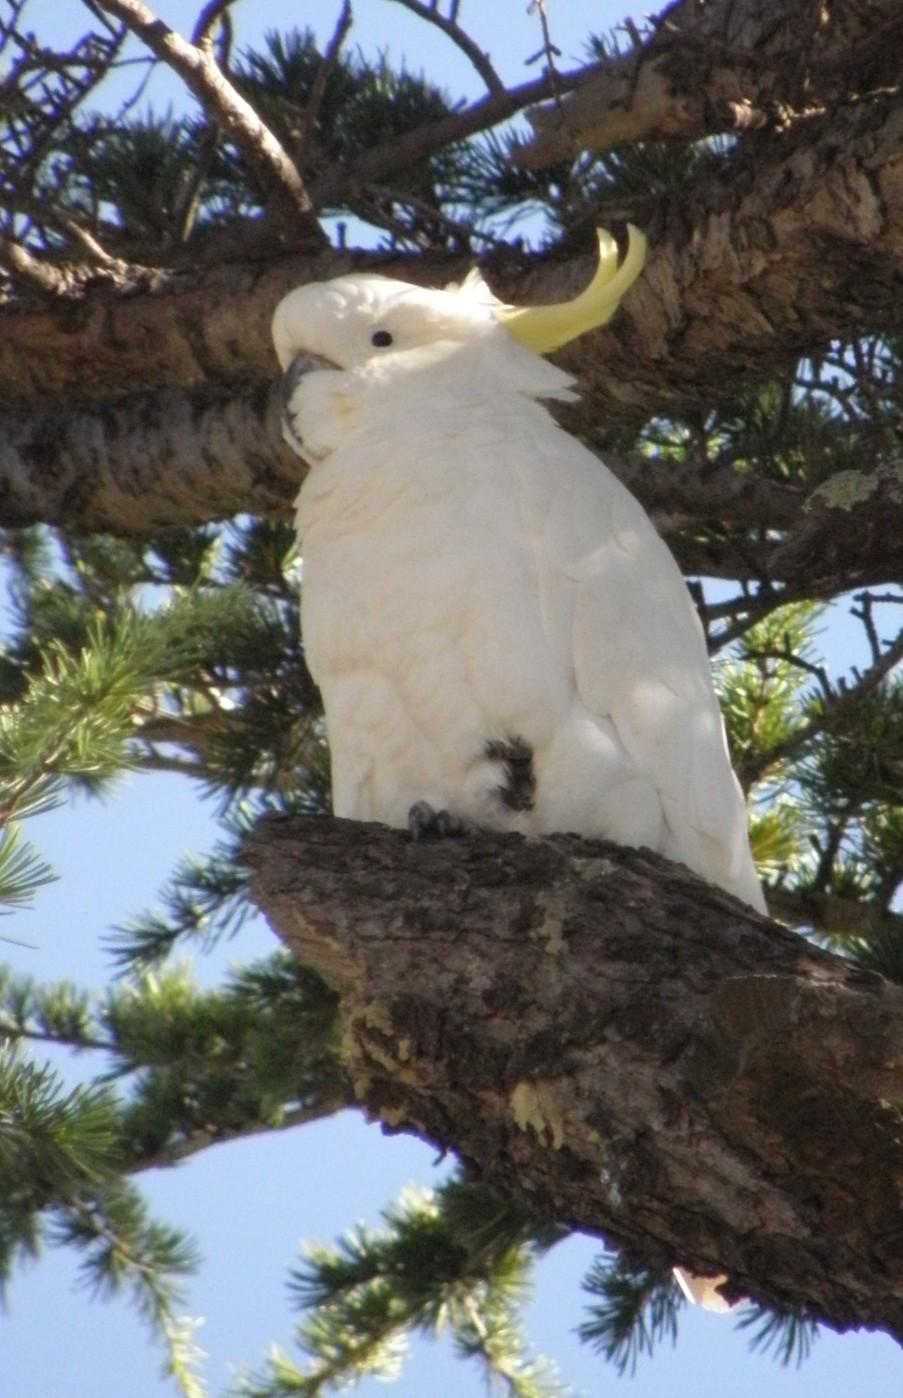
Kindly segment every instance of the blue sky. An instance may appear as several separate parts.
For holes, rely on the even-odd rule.
[[[156,1214],[194,1230],[207,1259],[191,1290],[186,1312],[205,1319],[197,1339],[209,1356],[206,1372],[212,1395],[219,1393],[236,1365],[259,1366],[273,1339],[291,1351],[291,1319],[284,1282],[300,1239],[330,1239],[361,1218],[376,1223],[380,1209],[407,1184],[436,1182],[432,1151],[414,1139],[387,1137],[355,1114],[274,1137],[218,1147],[174,1170],[150,1172],[144,1183]],[[130,777],[105,804],[83,801],[41,819],[30,832],[61,878],[41,893],[35,910],[5,921],[3,932],[34,944],[35,950],[10,948],[17,969],[45,980],[69,976],[84,985],[101,985],[110,970],[100,942],[108,926],[153,903],[156,890],[180,855],[210,847],[217,833],[210,813],[176,777]],[[554,1252],[539,1271],[531,1328],[539,1347],[555,1358],[577,1394],[623,1391],[637,1398],[693,1394],[693,1398],[810,1398],[850,1398],[900,1389],[903,1371],[899,1349],[884,1336],[823,1336],[804,1369],[784,1371],[767,1358],[751,1356],[729,1320],[695,1311],[687,1313],[677,1347],[641,1364],[635,1378],[620,1380],[572,1336],[579,1316],[579,1281],[595,1250],[591,1241],[575,1238]],[[17,1398],[163,1398],[175,1391],[159,1374],[159,1357],[127,1305],[94,1303],[75,1287],[75,1259],[52,1251],[18,1278],[0,1326],[4,1391]],[[381,47],[436,76],[453,92],[475,94],[474,76],[466,60],[445,40],[390,0],[358,0],[352,41],[370,53]],[[523,0],[464,0],[462,15],[508,81],[523,81],[538,70],[523,63],[541,44],[539,20]],[[367,1381],[356,1391],[364,1398],[388,1393],[400,1398],[475,1398],[485,1392],[479,1372],[455,1362],[442,1347],[418,1343],[403,1380],[389,1389]],[[546,0],[546,12],[565,67],[581,58],[585,33],[608,28],[624,17],[620,4]],[[234,9],[240,42],[253,43],[267,28],[310,22],[324,38],[332,29],[339,3],[280,4],[245,0]],[[29,23],[49,41],[84,26],[79,0],[36,0]],[[276,945],[259,921],[218,954],[217,964],[253,959]],[[168,21],[189,32],[198,6],[174,0],[157,8]],[[183,105],[178,82],[167,77],[152,92],[157,105]],[[834,627],[830,640],[836,670],[847,660],[850,628]]]

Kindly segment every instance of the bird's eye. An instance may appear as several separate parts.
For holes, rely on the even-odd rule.
[[[380,329],[373,332],[371,336],[371,344],[375,347],[381,348],[390,346],[393,342],[393,337],[391,333],[384,329]]]

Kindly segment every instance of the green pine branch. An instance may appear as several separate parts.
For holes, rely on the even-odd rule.
[[[308,1245],[304,1263],[291,1273],[290,1292],[305,1314],[295,1337],[311,1363],[301,1370],[281,1351],[272,1353],[265,1373],[245,1376],[236,1392],[248,1398],[279,1398],[292,1392],[311,1398],[371,1375],[386,1379],[396,1376],[413,1332],[437,1336],[447,1330],[461,1356],[479,1361],[489,1381],[496,1381],[514,1398],[547,1398],[563,1392],[550,1364],[531,1353],[522,1331],[519,1312],[528,1295],[534,1259],[565,1232],[529,1217],[479,1185],[456,1178],[429,1192],[409,1190],[383,1212],[385,1227],[377,1232],[360,1225],[334,1245]]]
[[[605,1360],[613,1364],[619,1375],[633,1374],[641,1356],[650,1357],[662,1342],[676,1343],[679,1316],[684,1300],[669,1270],[660,1272],[649,1268],[631,1265],[624,1258],[601,1255],[593,1264],[583,1283],[584,1289],[594,1300],[577,1330],[579,1338],[599,1352]]]

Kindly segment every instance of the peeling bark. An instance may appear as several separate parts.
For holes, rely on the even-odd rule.
[[[680,1260],[702,1274],[726,1271],[737,1290],[772,1303],[797,1303],[834,1327],[875,1326],[903,1338],[903,1227],[899,1208],[903,1160],[903,989],[831,956],[659,856],[568,835],[536,841],[487,834],[416,844],[404,832],[324,818],[276,818],[260,825],[247,846],[254,899],[300,962],[315,968],[342,996],[348,1068],[360,1103],[393,1130],[407,1130],[459,1155],[486,1181],[540,1214],[626,1247],[633,1256],[659,1266]]]

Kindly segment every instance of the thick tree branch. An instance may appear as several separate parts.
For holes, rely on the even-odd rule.
[[[278,395],[267,384],[243,392],[205,389],[193,394],[170,390],[154,396],[135,396],[116,403],[68,413],[5,414],[0,435],[0,525],[19,527],[41,521],[80,532],[141,533],[171,525],[191,525],[245,511],[287,516],[301,481],[299,462],[280,441]]]
[[[761,150],[740,152],[693,190],[659,205],[646,222],[653,240],[648,265],[612,325],[569,346],[561,360],[581,378],[585,406],[569,419],[576,425],[646,418],[655,411],[682,411],[701,403],[707,406],[838,338],[897,327],[899,286],[903,288],[903,105],[890,98],[801,124],[785,136],[764,138]],[[261,379],[273,371],[268,325],[272,307],[289,286],[359,268],[439,285],[464,273],[466,261],[445,256],[393,257],[326,252],[310,258],[286,256],[214,266],[192,274],[162,273],[137,284],[112,280],[74,303],[0,310],[0,377],[7,404],[101,397],[215,380]],[[507,299],[555,299],[566,279],[555,262],[505,283]]]
[[[715,133],[785,125],[801,114],[841,104],[868,92],[896,85],[900,79],[900,55],[903,50],[903,16],[894,0],[861,0],[857,3],[827,8],[818,0],[713,0],[702,6],[694,0],[678,0],[660,15],[646,40],[630,52],[612,56],[589,70],[570,94],[527,113],[535,134],[514,152],[515,164],[539,166],[636,140],[698,140]]]
[[[299,461],[282,442],[279,424],[280,404],[274,385],[202,387],[188,393],[172,389],[64,412],[4,413],[0,418],[0,527],[20,527],[42,521],[81,532],[140,533],[171,525],[193,525],[244,512],[288,518],[302,478]],[[798,489],[723,468],[681,465],[666,459],[630,458],[611,454],[604,459],[657,520],[663,532],[694,522],[782,533],[778,541],[760,548],[754,574],[735,550],[723,565],[724,575],[766,578],[793,591],[775,595],[768,608],[791,596],[826,596],[848,587],[887,582],[903,571],[903,486],[894,470],[859,475],[839,496],[821,487],[805,502]],[[700,557],[700,571],[713,571],[713,560]]]
[[[300,483],[302,466],[281,440],[279,399],[274,387],[261,386],[141,395],[69,412],[5,413],[0,418],[0,527],[16,527],[41,521],[89,532],[93,530],[124,534],[164,525],[197,524],[244,510],[287,517]],[[788,529],[799,521],[803,500],[799,489],[728,469],[690,466],[669,460],[604,453],[604,461],[662,523],[666,534],[674,516],[682,524],[719,520],[731,526]]]
[[[898,324],[896,284],[903,285],[903,237],[892,210],[903,212],[903,105],[894,96],[800,124],[784,135],[754,140],[680,196],[660,204],[652,225],[653,249],[642,277],[626,297],[619,324],[567,349],[561,362],[581,373],[584,389],[603,411],[628,415],[631,398],[638,414],[685,407],[691,398],[707,405],[721,400],[745,379],[759,381],[790,360],[836,338],[852,337]]]
[[[282,818],[264,821],[247,847],[255,900],[299,960],[316,968],[342,996],[349,1067],[359,1101],[388,1125],[456,1150],[488,1182],[540,1214],[610,1240],[656,1266],[680,1260],[701,1272],[725,1270],[739,1290],[769,1302],[797,1304],[836,1327],[875,1326],[903,1338],[903,1245],[897,1184],[903,1170],[903,989],[822,952],[660,857],[568,835],[533,842],[489,834],[415,845],[404,832],[329,819]]]
[[[876,936],[897,940],[903,937],[903,914],[891,911],[883,913],[872,904],[834,893],[826,893],[815,890],[794,891],[782,889],[771,889],[767,898],[773,915],[793,925],[805,928],[814,928],[817,932],[836,938],[857,938],[872,939]]]
[[[230,260],[224,257],[193,271],[141,269],[106,274],[102,287],[85,287],[84,268],[68,299],[50,304],[23,300],[0,305],[0,407],[65,407],[172,387],[186,389],[202,385],[269,380],[276,370],[269,328],[272,312],[279,299],[300,282],[327,279],[359,268],[414,279],[419,259],[367,253],[357,258],[330,248],[312,255],[271,254],[264,259]],[[438,258],[421,269],[419,278],[445,280],[465,272],[467,262]]]
[[[179,75],[210,117],[218,123],[240,151],[282,217],[309,240],[323,242],[324,237],[313,214],[313,206],[298,170],[281,145],[253,108],[232,85],[215,60],[209,45],[194,46],[156,16],[141,0],[99,0],[103,8],[117,17],[162,61],[166,63]]]
[[[709,523],[716,521],[740,527],[758,527],[776,530],[790,529],[798,521],[804,498],[801,488],[781,484],[750,473],[744,473],[725,466],[692,465],[665,458],[629,457],[606,451],[601,454],[607,465],[630,490],[641,499],[647,511],[655,517],[660,531],[665,535],[694,522]]]

